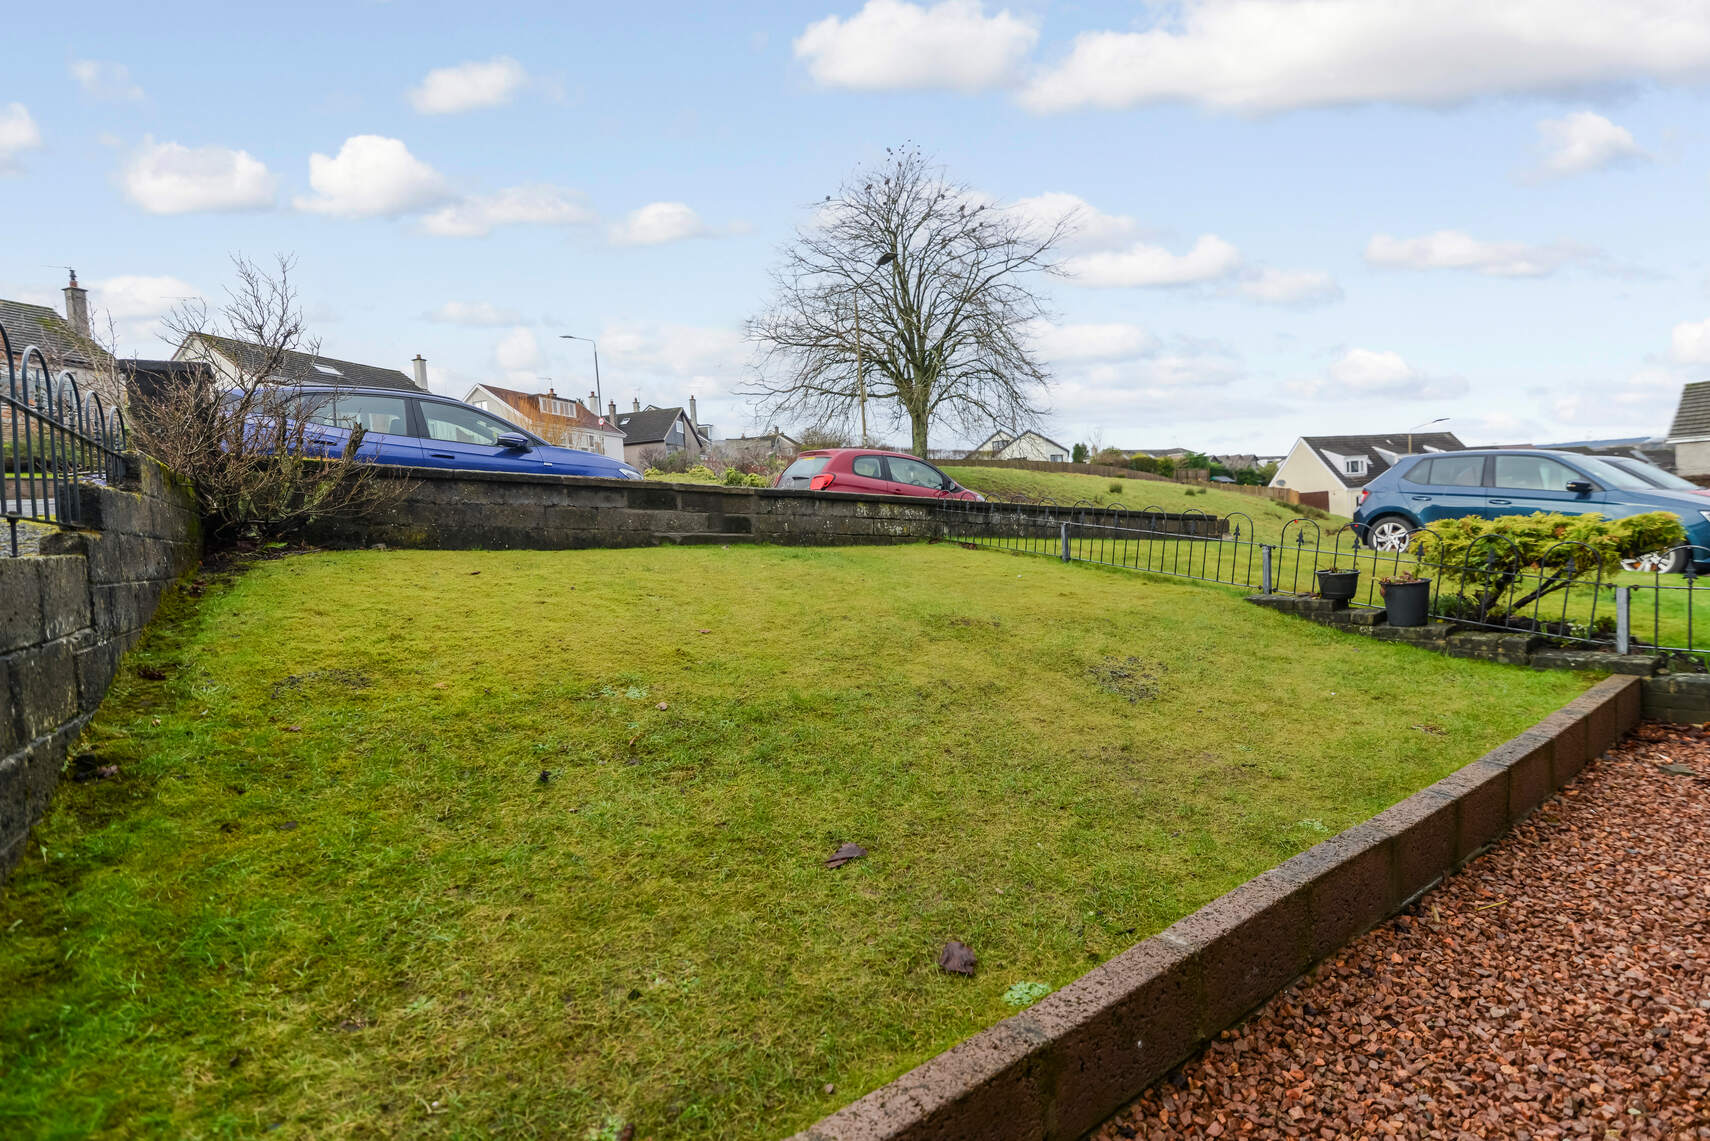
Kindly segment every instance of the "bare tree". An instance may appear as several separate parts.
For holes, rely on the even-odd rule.
[[[1028,332],[1030,321],[1046,316],[1045,304],[1026,279],[1033,273],[1059,274],[1053,254],[1073,220],[1042,225],[982,200],[965,186],[948,183],[940,169],[912,147],[889,151],[877,168],[858,172],[820,206],[774,272],[775,296],[768,310],[748,322],[747,335],[758,346],[754,380],[748,391],[769,412],[793,413],[816,425],[847,423],[871,401],[893,423],[909,423],[914,453],[925,456],[931,425],[947,422],[969,433],[1036,424],[1049,375],[1035,354]]]
[[[207,366],[177,369],[145,396],[132,394],[132,423],[141,448],[191,483],[211,542],[229,541],[246,533],[287,534],[319,518],[355,516],[373,510],[408,490],[404,481],[378,478],[376,465],[360,457],[366,426],[336,421],[336,403],[280,383],[287,375],[292,353],[317,354],[319,345],[308,337],[291,278],[293,259],[282,255],[267,269],[241,256],[234,256],[235,279],[223,304],[213,308],[200,299],[180,303],[163,321],[167,335]],[[350,429],[343,450],[329,452],[312,429],[317,421]]]

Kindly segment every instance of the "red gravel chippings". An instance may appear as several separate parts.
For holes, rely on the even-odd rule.
[[[1163,1137],[1710,1138],[1710,731],[1646,722],[1489,852],[1394,920],[1357,940],[1138,1099],[1092,1135],[1099,1141]]]

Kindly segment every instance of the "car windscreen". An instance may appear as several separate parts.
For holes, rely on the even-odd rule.
[[[1631,459],[1611,460],[1605,462],[1631,472],[1660,488],[1679,490],[1696,491],[1701,490],[1696,484],[1648,463]]]
[[[1594,457],[1584,456],[1576,456],[1573,461],[1584,470],[1592,479],[1596,480],[1606,488],[1636,491],[1656,491],[1654,486],[1636,474]]]
[[[780,478],[780,486],[798,480],[807,481],[819,473],[829,464],[831,456],[801,456],[787,467]]]

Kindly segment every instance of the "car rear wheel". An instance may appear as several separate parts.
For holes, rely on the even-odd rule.
[[[1404,551],[1407,547],[1413,530],[1404,518],[1396,516],[1384,516],[1373,522],[1368,531],[1368,545],[1375,550],[1393,552]]]
[[[1689,548],[1682,547],[1665,551],[1653,552],[1622,559],[1620,564],[1624,570],[1637,573],[1668,574],[1682,573],[1685,569],[1690,555]]]

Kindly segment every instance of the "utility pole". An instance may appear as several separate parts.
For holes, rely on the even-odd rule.
[[[869,447],[869,438],[866,411],[866,392],[864,380],[864,359],[862,347],[859,308],[860,289],[871,279],[872,273],[893,261],[895,257],[894,253],[887,252],[879,258],[872,268],[853,288],[854,306],[854,325],[856,352],[858,398],[861,426],[861,447]]]

